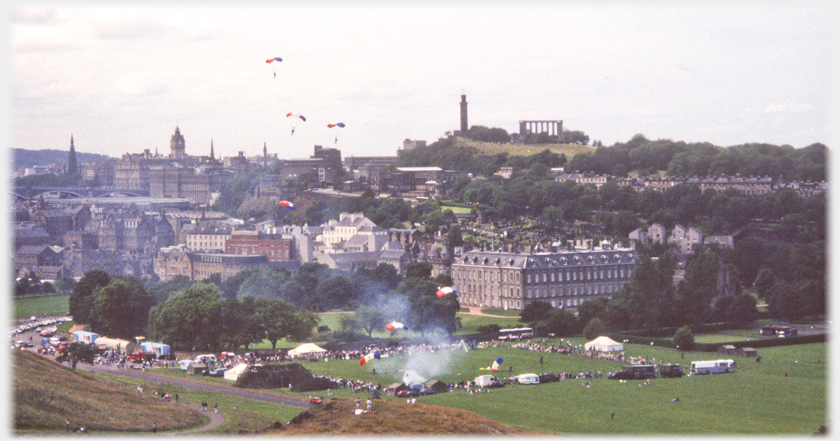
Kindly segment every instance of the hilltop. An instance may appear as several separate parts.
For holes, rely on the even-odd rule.
[[[594,152],[596,148],[588,145],[572,144],[502,144],[489,142],[477,141],[465,137],[457,136],[454,145],[473,148],[485,155],[490,156],[505,152],[511,156],[528,156],[540,153],[547,149],[551,152],[559,155],[563,154],[569,159],[580,153],[589,153]]]
[[[536,436],[546,433],[507,426],[468,411],[457,409],[418,403],[408,404],[401,400],[397,401],[381,399],[373,399],[373,413],[354,414],[355,400],[334,398],[319,406],[303,412],[286,426],[267,430],[266,435],[359,435],[364,434],[387,435],[478,435],[482,436],[503,435]],[[362,409],[366,408],[363,400]]]

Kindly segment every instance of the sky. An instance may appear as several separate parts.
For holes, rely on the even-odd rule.
[[[9,14],[10,147],[68,150],[71,134],[77,151],[115,156],[147,150],[168,155],[170,138],[178,126],[190,155],[208,155],[212,143],[216,156],[257,155],[265,148],[283,160],[311,157],[315,145],[340,149],[343,156],[395,155],[405,139],[435,141],[460,127],[460,99],[466,94],[469,124],[519,131],[519,120],[562,120],[565,130],[579,130],[608,146],[642,133],[648,138],[711,143],[721,147],[753,142],[802,147],[818,142],[829,145],[830,6],[818,1],[687,3],[525,2],[408,2],[394,3],[335,2],[225,3],[140,3],[13,2]],[[307,121],[285,115],[291,111],[305,116]],[[345,128],[327,128],[333,122],[345,122]],[[283,61],[266,64],[266,58],[281,57]]]

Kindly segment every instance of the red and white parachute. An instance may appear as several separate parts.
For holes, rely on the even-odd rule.
[[[375,359],[380,359],[380,353],[378,352],[371,352],[366,355],[360,359],[360,366],[364,366],[367,362],[372,360]]]
[[[436,293],[437,297],[441,298],[448,294],[455,293],[458,291],[451,287],[443,287],[445,288],[440,288]]]
[[[284,207],[288,210],[294,210],[295,207],[294,206],[292,202],[282,200],[278,202],[279,205]]]
[[[409,328],[402,323],[395,321],[394,321],[386,325],[386,330],[391,331],[397,329],[403,329],[407,331],[408,329]]]
[[[267,59],[264,61],[268,64],[270,64],[275,61],[281,62],[282,60],[282,58],[280,57],[275,57]]]
[[[499,371],[499,367],[502,363],[503,362],[503,358],[501,357],[497,357],[492,364],[491,368],[491,372],[497,372]]]
[[[338,123],[330,123],[326,126],[329,128],[333,128],[335,127],[344,128],[345,126],[345,124],[341,122],[336,122]]]
[[[290,112],[286,114],[287,117],[294,116],[299,118],[303,121],[305,122],[306,120],[306,118],[302,115],[298,113],[294,112]]]

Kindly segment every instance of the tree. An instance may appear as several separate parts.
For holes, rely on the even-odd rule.
[[[734,297],[728,308],[726,310],[726,317],[728,321],[742,325],[747,325],[752,323],[757,319],[758,315],[755,299],[749,295],[745,294],[741,294]]]
[[[218,288],[214,285],[197,283],[183,291],[176,293],[166,301],[153,307],[149,314],[149,322],[150,334],[155,338],[167,342],[174,347],[185,349],[196,348],[215,350],[220,350],[222,340],[221,337],[223,329],[220,325],[222,316],[222,305]]]
[[[110,276],[105,272],[96,268],[84,274],[74,288],[69,300],[69,311],[75,322],[80,324],[84,324],[88,323],[88,318],[93,306],[95,297],[99,288],[106,286],[110,283]]]
[[[355,294],[353,285],[347,276],[339,274],[335,274],[321,281],[316,288],[316,293],[319,303],[326,309],[344,308],[350,306],[357,296]]]
[[[520,315],[519,321],[523,323],[533,323],[543,319],[545,316],[552,308],[551,304],[543,301],[534,301],[526,305],[521,312]]]
[[[359,327],[367,333],[370,339],[372,336],[372,332],[376,329],[383,329],[386,324],[386,319],[384,311],[379,308],[368,306],[359,306],[353,315],[354,319]]]
[[[311,334],[311,330],[317,323],[310,320],[315,316],[313,316],[304,311],[299,314],[292,305],[284,300],[260,298],[255,301],[257,308],[257,314],[265,330],[265,336],[272,345],[272,349],[276,349],[277,342],[285,338],[296,336],[300,337]],[[308,325],[308,332],[304,331]]]
[[[695,347],[695,342],[693,334],[688,326],[681,326],[675,333],[673,339],[674,343],[676,347],[682,350],[693,350]]]
[[[591,340],[603,334],[605,329],[605,325],[603,321],[596,317],[591,319],[583,329],[583,334],[586,339]]]
[[[93,307],[88,318],[92,329],[101,334],[116,338],[131,339],[136,336],[142,335],[146,326],[149,311],[154,305],[154,298],[146,292],[139,279],[119,277],[111,280],[109,284],[99,289],[93,303]]]
[[[534,327],[536,335],[543,335],[554,334],[560,336],[567,336],[576,334],[580,331],[573,313],[565,309],[552,308],[545,314],[541,320],[535,322]]]
[[[406,278],[413,278],[424,279],[428,280],[431,276],[432,268],[432,264],[428,262],[410,262],[406,264],[404,272]]]

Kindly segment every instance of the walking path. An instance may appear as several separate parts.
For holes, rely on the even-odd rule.
[[[486,314],[482,312],[482,308],[481,307],[473,306],[464,306],[469,309],[469,312],[465,314],[467,314],[483,316],[489,317],[504,318],[518,318],[518,316],[508,316],[496,315]]]
[[[208,411],[203,411],[201,407],[202,406],[182,404],[176,404],[179,405],[186,406],[191,408],[206,415],[210,418],[210,422],[206,425],[195,429],[183,431],[179,431],[163,432],[164,435],[170,436],[200,432],[211,430],[223,424],[226,420],[222,414]]]

